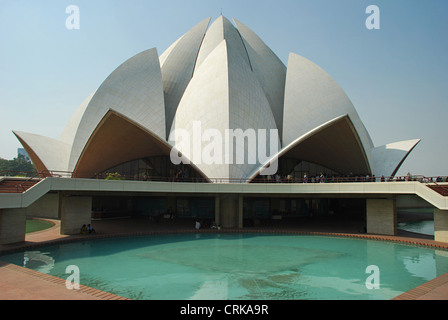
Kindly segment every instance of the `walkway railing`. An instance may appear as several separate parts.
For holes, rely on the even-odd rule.
[[[115,174],[110,175],[104,174],[97,174],[94,179],[126,180],[137,181],[175,182],[194,183],[349,183],[372,182],[391,182],[414,181],[423,183],[448,182],[448,176],[430,177],[426,177],[422,175],[381,177],[371,176],[329,176],[304,178],[273,176],[259,176],[254,179],[238,178],[208,178],[180,176],[172,177],[148,176],[130,176]]]
[[[71,173],[67,172],[63,172],[55,171],[44,170],[40,172],[30,172],[18,171],[4,170],[0,172],[0,178],[4,177],[0,181],[0,193],[20,193],[24,192],[28,189],[33,186],[40,181],[48,177],[71,177]]]
[[[282,176],[278,175],[270,176],[259,176],[252,180],[244,178],[208,178],[181,176],[169,177],[153,176],[135,175],[129,176],[117,174],[97,174],[93,179],[118,180],[140,181],[171,182],[196,183],[297,183],[305,184],[308,183],[357,183],[380,182],[392,182],[415,181],[434,186],[445,187],[447,186],[438,184],[448,182],[448,176],[427,177],[422,175],[414,175],[383,177],[354,175],[338,176],[316,176],[305,178],[300,178],[289,176]],[[40,180],[49,177],[53,177],[72,178],[72,172],[66,171],[44,170],[40,172],[20,172],[21,176],[27,174],[29,175],[22,179],[17,185],[18,189],[27,183],[25,182]],[[17,171],[0,171],[0,177],[9,177],[7,178],[17,177]]]

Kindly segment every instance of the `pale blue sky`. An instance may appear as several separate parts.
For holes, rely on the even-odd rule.
[[[72,114],[87,96],[95,90],[114,69],[127,59],[144,50],[155,47],[160,54],[175,40],[205,18],[217,19],[221,12],[229,19],[236,18],[256,32],[287,66],[289,52],[293,52],[312,60],[334,77],[352,101],[376,146],[407,139],[422,138],[421,142],[402,166],[399,174],[448,175],[448,144],[447,140],[448,102],[448,1],[444,0],[263,0],[190,0],[186,1],[110,0],[0,0],[0,157],[11,159],[16,156],[19,143],[11,131],[18,130],[58,138]],[[365,26],[367,5],[376,4],[381,10],[381,30],[368,30]],[[66,9],[70,5],[77,5],[80,10],[80,30],[68,30],[65,25]]]

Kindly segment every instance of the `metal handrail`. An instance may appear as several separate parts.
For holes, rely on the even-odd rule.
[[[323,181],[316,177],[309,178],[306,182],[303,178],[283,177],[278,177],[280,178],[265,176],[259,176],[255,179],[239,178],[217,178],[212,177],[207,179],[198,177],[172,177],[152,176],[140,177],[142,176],[134,177],[136,176],[117,175],[116,180],[141,181],[164,182],[204,183],[285,183],[349,183],[372,182],[392,182],[413,181],[424,182],[432,179],[435,177],[426,177],[422,175],[404,176],[377,177],[375,176],[336,176],[326,177]],[[106,174],[97,174],[94,179],[106,179]],[[447,181],[448,181],[448,176],[444,176]]]
[[[439,186],[436,181],[440,177],[444,177],[446,182],[448,182],[448,176],[428,177],[422,175],[381,177],[373,176],[328,176],[323,180],[316,176],[308,178],[308,182],[302,178],[267,176],[258,176],[254,179],[240,178],[213,178],[191,177],[169,177],[155,176],[137,177],[133,176],[119,175],[118,179],[131,181],[166,182],[201,183],[262,183],[266,184],[279,183],[294,183],[298,184],[309,183],[347,183],[380,182],[418,181],[427,185],[432,184]],[[57,176],[62,177],[72,177],[73,173],[68,171],[42,170],[25,180],[15,186],[18,192],[20,187],[25,192],[24,184],[39,177],[40,178],[53,177]],[[98,179],[105,179],[107,174],[98,174],[93,178]]]
[[[22,189],[22,191],[26,191],[26,190],[23,185],[32,180],[37,179],[35,178],[43,174],[43,172],[50,172],[47,170],[43,170],[40,172],[38,172],[34,175],[28,179],[21,183],[17,185],[16,184],[17,192],[19,192],[19,187],[23,188]]]

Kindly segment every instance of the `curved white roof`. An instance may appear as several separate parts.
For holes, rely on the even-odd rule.
[[[76,133],[71,152],[69,164],[69,171],[73,170],[89,138],[98,124],[110,109],[113,109],[132,119],[137,123],[156,134],[164,139],[166,135],[164,99],[161,73],[158,54],[156,49],[150,49],[139,54],[126,61],[115,70],[103,83],[98,89],[90,101],[81,119]]]
[[[283,156],[319,164],[345,175],[353,167],[362,174],[393,175],[420,140],[412,140],[375,147],[353,104],[335,80],[321,68],[306,58],[290,53],[287,68],[269,47],[248,27],[234,18],[235,26],[221,15],[210,25],[209,17],[200,22],[176,41],[159,57],[155,48],[147,50],[132,57],[113,71],[97,90],[82,103],[71,118],[59,140],[21,132],[14,132],[39,168],[74,171],[78,166],[89,172],[104,170],[104,166],[114,165],[139,157],[164,153],[171,146],[181,151],[197,170],[208,178],[251,179],[270,161]],[[279,131],[273,140],[278,148],[269,151],[271,145],[269,137],[263,142],[257,134],[256,142],[250,141],[251,133],[271,133],[270,129]],[[237,132],[247,136],[240,144],[235,143],[229,148],[228,134]],[[168,134],[181,131],[191,136],[189,141],[173,141]],[[132,134],[141,138],[136,151],[129,145]],[[122,147],[115,150],[107,138],[119,139]],[[101,150],[106,150],[109,157],[107,164],[101,163]],[[220,150],[213,148],[214,139],[221,139]],[[123,128],[123,132],[114,132],[114,125]],[[266,152],[260,156],[259,147]]]
[[[283,116],[284,96],[286,76],[286,67],[273,51],[250,29],[246,25],[235,19],[233,19],[244,42],[250,60],[250,64],[253,72],[257,78],[268,100],[280,134],[281,136],[283,125]]]
[[[249,72],[249,67],[246,60],[226,40],[222,40],[220,44],[212,51],[197,70],[182,99],[173,122],[172,132],[179,129],[188,132],[190,137],[195,137],[194,124],[200,123],[201,134],[211,130],[216,130],[217,135],[225,139],[227,129],[241,129],[245,131],[249,129],[275,129],[275,122],[267,100],[261,88],[254,75]],[[221,157],[217,157],[214,163],[206,163],[202,153],[197,154],[197,140],[190,139],[190,144],[184,145],[174,144],[174,146],[211,178],[243,178],[248,176],[259,163],[248,163],[248,161],[238,165],[237,159],[230,160],[236,155],[237,144],[234,145],[235,149],[227,154],[223,144]],[[245,160],[248,158],[246,145]]]
[[[248,65],[250,64],[249,59],[242,40],[237,30],[228,19],[223,16],[221,16],[212,23],[205,36],[198,55],[195,68],[195,72],[201,65],[205,60],[210,53],[222,42],[222,40],[226,39],[228,43],[231,43],[234,50],[239,52]]]
[[[68,144],[72,145],[80,122],[83,116],[86,109],[89,104],[95,93],[94,91],[79,107],[78,107],[74,113],[65,127],[60,137],[60,140]]]
[[[285,91],[285,95],[283,129],[283,141],[285,146],[290,143],[300,136],[320,125],[336,117],[347,114],[351,119],[358,132],[363,143],[368,151],[373,145],[372,141],[359,116],[348,97],[342,89],[330,75],[318,66],[309,60],[292,52],[289,57]]]
[[[68,158],[70,151],[71,145],[55,139],[35,134],[17,131],[14,131],[14,133],[26,150],[39,172],[43,170],[52,170],[66,172],[67,170]]]
[[[192,77],[199,49],[210,21],[210,17],[199,23],[192,29],[181,37],[161,55],[160,60],[161,69],[163,84],[165,104],[166,126],[167,136],[171,128],[171,124],[180,101]]]
[[[373,172],[378,176],[390,177],[395,175],[402,163],[406,158],[409,154],[416,146],[421,140],[419,139],[415,139],[413,140],[409,140],[387,144],[382,146],[377,147],[372,149],[372,162]]]

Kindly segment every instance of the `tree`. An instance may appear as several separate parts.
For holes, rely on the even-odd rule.
[[[36,174],[37,172],[33,164],[23,155],[19,153],[18,157],[17,157],[12,160],[0,159],[0,175],[13,175],[30,176]]]

